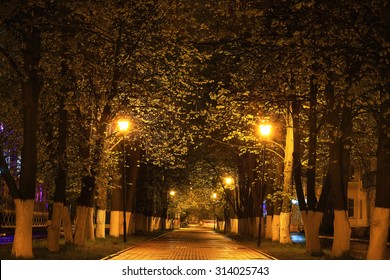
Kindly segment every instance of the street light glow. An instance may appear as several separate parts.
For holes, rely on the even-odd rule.
[[[173,196],[176,194],[176,191],[172,191],[174,190],[170,191],[170,195]]]
[[[225,178],[225,182],[227,185],[231,185],[233,183],[233,179],[231,177],[227,177]]]
[[[129,121],[127,120],[120,120],[116,123],[118,123],[118,127],[120,131],[127,131],[129,127]]]
[[[217,193],[213,193],[212,197],[213,195],[213,199],[216,199],[217,197]]]
[[[271,127],[273,127],[269,124],[261,124],[260,127],[260,134],[263,136],[269,136],[271,132]]]

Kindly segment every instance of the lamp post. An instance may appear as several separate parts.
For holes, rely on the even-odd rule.
[[[122,132],[122,136],[123,152],[122,150],[123,155],[122,162],[123,160],[122,180],[123,186],[122,184],[123,204],[123,240],[126,244],[127,238],[126,215],[127,201],[127,194],[126,173],[126,151],[125,153],[126,146],[125,139],[125,135],[128,130],[129,126],[129,121],[127,120],[119,120],[118,123],[118,127],[120,132]]]
[[[214,232],[216,228],[216,212],[215,205],[217,197],[217,193],[213,193],[212,198],[213,196],[213,210],[214,214],[213,212],[214,216]]]
[[[169,193],[169,195],[167,199],[167,212],[169,211],[170,203],[172,199],[176,194],[176,191],[172,190]],[[167,218],[170,219],[170,218],[171,214],[170,216],[168,212],[167,214]],[[174,226],[171,222],[170,228],[174,228]],[[173,221],[174,223],[175,216],[175,212],[174,215]]]
[[[257,246],[260,247],[261,240],[261,236],[262,222],[261,222],[263,214],[263,193],[265,188],[264,184],[265,180],[265,174],[266,144],[266,137],[270,136],[272,126],[269,124],[261,124],[259,128],[260,128],[260,133],[262,137],[262,144],[263,142],[262,149],[262,173],[260,191],[260,214],[258,226],[258,239]]]
[[[227,227],[228,207],[228,200],[229,200],[227,191],[225,188],[225,199],[224,216],[225,223],[224,224],[224,233],[226,236],[227,231]],[[224,181],[225,181],[226,186],[229,187],[230,192],[231,190],[231,185],[233,185],[233,178],[231,177],[225,177]],[[231,225],[229,225],[230,231],[231,229]],[[233,193],[233,197],[234,199],[234,195]],[[234,204],[232,204],[233,206],[234,208]],[[229,221],[230,223],[230,220]]]

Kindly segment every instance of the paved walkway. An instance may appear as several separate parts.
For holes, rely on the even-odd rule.
[[[209,229],[190,227],[190,228],[175,230],[159,237],[104,258],[112,260],[248,260],[271,259],[273,258],[256,250],[247,247],[239,243]]]

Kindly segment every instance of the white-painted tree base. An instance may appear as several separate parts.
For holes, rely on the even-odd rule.
[[[67,206],[63,206],[62,211],[62,224],[64,232],[65,243],[72,243],[73,241],[73,234],[72,223],[70,217],[69,210]]]
[[[304,225],[305,230],[306,246],[306,251],[307,255],[321,255],[322,253],[319,236],[319,230],[323,215],[323,213],[322,212],[314,211],[308,211],[307,213],[303,211],[302,213],[301,211],[302,218]]]
[[[32,243],[32,232],[33,220],[34,204],[34,200],[28,200],[14,199],[16,214],[16,223],[14,239],[12,247],[12,255],[19,258],[33,258]]]
[[[94,207],[87,207],[87,213],[85,229],[85,239],[94,241],[95,240],[94,223],[93,216],[94,218]]]
[[[61,229],[62,214],[63,208],[63,203],[61,202],[54,202],[53,207],[52,216],[50,224],[48,227],[47,247],[50,252],[58,252],[59,250],[59,244]]]
[[[383,208],[375,207],[374,210],[371,224],[370,229],[370,238],[368,251],[367,256],[367,260],[380,260],[384,259],[386,255],[387,245],[387,239],[389,226],[390,210],[389,208]]]
[[[279,242],[280,238],[280,215],[274,215],[272,221],[272,241],[276,241]]]
[[[280,243],[283,244],[288,244],[292,243],[290,235],[291,212],[282,212],[280,215]]]
[[[120,216],[120,211],[110,211],[110,230],[109,235],[115,237],[119,237],[120,235],[120,222],[119,224]]]
[[[266,216],[265,234],[265,238],[268,239],[272,239],[272,223],[273,217],[271,216]]]
[[[334,210],[334,237],[332,249],[331,256],[336,258],[340,257],[349,253],[350,245],[351,227],[348,218],[346,210]]]
[[[98,209],[96,215],[96,238],[105,238],[105,232],[106,214],[106,209]]]
[[[85,244],[85,229],[87,220],[88,212],[88,207],[84,206],[77,206],[77,210],[74,237],[74,244],[78,246],[84,246]]]

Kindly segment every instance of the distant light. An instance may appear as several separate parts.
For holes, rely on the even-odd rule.
[[[262,136],[266,136],[270,135],[272,126],[269,124],[261,124],[260,127],[260,133]]]
[[[173,196],[176,194],[176,191],[172,191],[174,190],[170,191],[170,195]]]
[[[120,131],[127,131],[129,127],[129,121],[127,120],[119,120],[118,123],[118,127]]]
[[[231,177],[227,177],[225,178],[225,182],[227,185],[231,185],[233,183],[233,179]]]
[[[215,200],[217,197],[217,193],[213,193],[213,195],[212,195]]]

